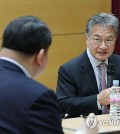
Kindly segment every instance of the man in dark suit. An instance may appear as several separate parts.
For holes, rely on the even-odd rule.
[[[34,80],[33,79],[45,69],[47,63],[48,57],[48,50],[50,46],[52,40],[52,36],[50,31],[47,25],[43,21],[36,17],[32,16],[24,16],[16,19],[9,23],[5,30],[3,34],[3,39],[1,52],[0,57],[0,134],[63,134],[61,124],[61,120],[58,102],[58,100],[54,92],[43,85]]]
[[[114,55],[112,54],[114,50],[115,44],[118,34],[118,30],[119,24],[118,20],[114,15],[105,13],[101,13],[93,16],[88,20],[86,28],[86,40],[87,48],[85,52],[79,56],[71,60],[64,64],[59,68],[58,77],[57,88],[56,93],[60,102],[61,112],[63,115],[67,113],[68,117],[78,117],[81,115],[87,115],[92,112],[96,114],[101,114],[102,112],[102,108],[107,106],[110,102],[110,100],[109,96],[111,88],[109,88],[101,89],[100,77],[101,77],[99,64],[104,63],[105,65],[105,78],[107,83],[107,66],[110,62],[115,64],[115,72],[116,78],[120,80],[120,56]]]

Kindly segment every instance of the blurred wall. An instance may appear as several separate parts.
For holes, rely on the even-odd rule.
[[[85,39],[85,28],[87,20],[93,15],[100,12],[106,12],[110,13],[111,11],[111,0],[0,0],[0,44],[2,40],[2,33],[5,27],[10,21],[19,16],[28,15],[34,15],[41,18],[42,20],[46,22],[52,31],[53,35],[53,42],[51,47],[49,51],[49,62],[45,72],[37,79],[40,82],[51,88],[55,91],[57,79],[57,74],[59,66],[69,60],[77,56],[82,53],[85,49],[86,48]]]

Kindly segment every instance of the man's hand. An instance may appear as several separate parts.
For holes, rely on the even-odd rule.
[[[100,104],[105,106],[109,104],[110,104],[110,94],[111,88],[107,88],[109,89],[102,90],[97,96],[97,100]]]

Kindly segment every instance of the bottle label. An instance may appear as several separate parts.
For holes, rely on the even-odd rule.
[[[112,120],[120,120],[120,87],[112,87],[112,91],[110,93],[110,115]]]

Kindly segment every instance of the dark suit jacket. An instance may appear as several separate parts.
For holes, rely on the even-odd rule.
[[[63,134],[61,126],[61,120],[57,97],[56,96],[54,92],[41,84],[35,81],[30,78],[26,77],[22,70],[17,66],[14,64],[7,61],[1,59],[0,62],[0,134]]]
[[[61,113],[68,113],[71,115],[68,117],[77,117],[81,115],[87,115],[92,112],[96,114],[101,114],[101,112],[102,111],[98,110],[97,101],[97,94],[99,93],[97,84],[93,68],[87,55],[87,54],[86,50],[82,55],[77,57],[77,58],[71,60],[66,63],[59,68],[58,77],[58,79],[56,93],[58,97],[60,104],[61,109]],[[116,55],[112,55],[109,59],[108,61],[109,63],[113,63],[115,64],[116,74],[114,75],[118,76],[116,78],[120,80],[120,56]]]

